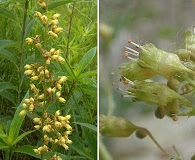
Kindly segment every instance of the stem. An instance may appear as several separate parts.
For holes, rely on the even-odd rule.
[[[99,154],[101,159],[104,160],[112,160],[112,158],[105,146],[102,141],[101,139],[99,142]]]
[[[147,132],[147,134],[152,140],[159,149],[166,155],[172,158],[179,159],[178,157],[170,154],[162,148],[162,147],[156,140],[152,135],[149,130],[148,130],[145,128],[139,128],[142,129],[146,134]]]
[[[29,0],[26,0],[25,5],[24,13],[23,24],[21,34],[21,42],[20,47],[21,51],[19,56],[20,58],[19,63],[18,78],[18,95],[17,104],[19,104],[20,103],[21,91],[23,80],[23,71],[22,73],[23,68],[23,64],[22,61],[23,63],[24,53],[24,40],[26,31],[25,27],[26,29],[26,21],[28,8]]]
[[[67,43],[66,54],[66,58],[68,58],[69,51],[69,47],[70,35],[71,30],[72,26],[72,22],[74,11],[75,6],[75,2],[73,2],[72,11],[71,15],[70,16],[69,28],[68,32]]]

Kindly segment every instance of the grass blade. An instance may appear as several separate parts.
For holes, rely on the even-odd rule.
[[[78,122],[72,122],[74,123],[85,127],[93,131],[97,132],[97,127],[91,124]]]

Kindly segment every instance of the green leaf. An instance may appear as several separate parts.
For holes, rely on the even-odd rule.
[[[12,83],[8,82],[0,82],[0,92],[2,92],[4,90],[9,89],[13,89],[17,90],[17,86],[16,88]]]
[[[83,91],[87,94],[94,96],[98,95],[97,94],[97,88],[89,85],[83,85],[81,86]]]
[[[0,0],[0,4],[8,2],[10,0]]]
[[[7,144],[7,136],[4,132],[2,128],[0,126],[0,137],[1,143],[4,143],[4,145]]]
[[[92,70],[94,71],[83,72],[85,73],[80,74],[79,79],[81,79],[87,77],[93,76],[97,75],[97,70]]]
[[[0,91],[0,97],[1,95],[4,99],[5,98],[10,101],[16,106],[15,97],[14,95],[9,92],[5,90],[4,89],[1,93]]]
[[[11,12],[6,9],[7,8],[0,7],[0,15],[2,15],[8,18],[13,20],[13,21],[17,22],[16,25],[17,23],[18,25],[17,19],[16,16]]]
[[[10,44],[15,43],[11,40],[0,40],[0,49],[4,48],[5,47]]]
[[[78,124],[87,128],[93,131],[97,132],[97,127],[94,125],[86,123],[77,122],[73,122],[73,123]]]
[[[19,114],[22,109],[23,109],[22,106],[24,100],[28,97],[29,97],[29,92],[28,90],[25,96],[20,104],[17,109],[14,115],[14,117],[10,125],[10,127],[8,137],[8,141],[9,145],[13,145],[13,143],[17,138],[22,124],[25,117],[25,115],[21,116]]]
[[[55,2],[49,4],[48,6],[48,10],[51,10],[65,4],[73,2],[76,2],[76,0],[63,0]],[[79,0],[77,0],[77,1],[78,1]]]
[[[0,149],[4,150],[2,149],[8,149],[9,147],[9,146],[5,144],[0,142]]]
[[[96,53],[96,47],[95,47],[91,49],[83,56],[83,57],[80,61],[78,65],[79,66],[77,70],[76,71],[76,76],[79,77],[80,75],[88,65],[89,63],[90,65],[90,63],[94,57]]]
[[[70,148],[74,149],[76,151],[81,155],[87,158],[87,159],[91,159],[87,153],[86,153],[84,144],[80,141],[80,138],[75,135],[76,136],[71,136],[71,139],[74,143],[70,145]]]
[[[6,124],[11,118],[11,116],[6,116],[0,115],[1,116],[0,121],[0,127],[2,125],[6,125]]]
[[[35,19],[34,19],[30,20],[31,21],[27,24],[26,28],[25,37],[24,35],[25,38],[28,37],[34,25],[35,21]]]
[[[75,104],[76,106],[82,97],[84,95],[80,92],[74,92],[73,94],[66,103],[66,107],[63,107],[66,109],[65,112],[67,115],[71,109],[74,108]]]
[[[36,158],[40,158],[40,156],[35,153],[33,149],[38,148],[36,146],[24,145],[22,146],[21,146],[15,149],[14,152],[23,153],[31,156]]]
[[[5,49],[0,49],[0,56],[2,56],[2,57],[7,59],[14,64],[17,69],[18,69],[17,63],[17,59],[14,54],[9,51]]]
[[[86,142],[87,140],[88,147],[91,151],[92,155],[92,159],[95,160],[97,160],[97,134],[94,134],[94,132],[89,132],[88,130],[86,131],[85,129],[84,133],[85,131]]]
[[[29,131],[25,132],[19,136],[13,141],[12,145],[14,145],[23,138],[29,134],[35,131],[36,130],[32,131]]]

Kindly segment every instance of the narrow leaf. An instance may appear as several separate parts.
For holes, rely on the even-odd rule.
[[[14,117],[11,123],[9,131],[8,139],[8,143],[11,145],[12,145],[14,141],[18,136],[21,126],[25,117],[25,115],[21,116],[19,114],[22,109],[23,109],[22,106],[24,100],[28,97],[29,97],[29,92],[28,90],[25,96],[20,104],[17,109],[14,115]]]
[[[17,22],[16,25],[18,23],[17,20],[16,16],[11,12],[6,9],[7,8],[0,7],[0,15],[2,15],[8,18],[13,20],[13,21]]]
[[[88,154],[86,153],[84,144],[80,141],[79,142],[79,137],[72,136],[71,138],[74,143],[70,145],[70,148],[74,149],[76,151],[81,155],[87,158],[88,159],[92,159],[88,156],[90,155],[86,155]]]
[[[10,101],[16,106],[15,97],[14,95],[9,92],[5,90],[4,90],[0,92],[0,96],[1,96],[6,99]]]
[[[14,54],[9,51],[5,49],[0,49],[0,57],[6,58],[8,60],[14,64],[17,69],[18,69],[17,63],[17,59]]]
[[[97,70],[92,70],[94,71],[88,71],[81,74],[80,73],[79,79],[81,79],[87,77],[93,76],[97,75]]]
[[[36,146],[24,145],[22,146],[21,146],[15,149],[14,152],[23,153],[31,156],[36,158],[40,158],[40,156],[35,153],[33,149],[38,148]]]
[[[97,132],[97,127],[94,125],[86,123],[77,122],[73,122],[73,123],[78,124],[87,128],[93,131]]]
[[[0,92],[7,89],[15,89],[16,90],[17,89],[12,83],[8,82],[0,82]]]
[[[0,49],[5,47],[10,44],[15,43],[11,40],[0,40]]]
[[[88,65],[89,63],[90,65],[90,63],[94,57],[96,53],[96,47],[95,47],[91,49],[83,56],[84,57],[80,60],[78,70],[77,68],[76,73],[77,77],[81,76],[80,75]]]
[[[65,111],[66,114],[69,113],[70,109],[74,108],[75,104],[76,106],[82,97],[84,95],[80,92],[74,92],[72,96],[70,98],[66,103],[66,107],[63,108],[67,109]]]
[[[14,145],[23,138],[29,134],[35,131],[28,131],[26,132],[25,132],[16,138],[12,144],[13,145]]]

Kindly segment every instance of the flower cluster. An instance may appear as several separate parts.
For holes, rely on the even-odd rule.
[[[27,64],[23,67],[25,68],[24,74],[29,77],[30,81],[30,89],[32,94],[30,98],[25,99],[22,105],[23,109],[19,114],[22,115],[26,114],[26,112],[33,113],[33,121],[35,125],[35,129],[40,130],[43,136],[42,144],[36,149],[34,149],[34,152],[39,155],[43,155],[50,151],[52,147],[57,145],[63,147],[66,151],[69,148],[67,144],[71,144],[73,142],[67,137],[72,133],[72,128],[69,121],[71,117],[69,114],[64,116],[60,115],[60,109],[54,113],[48,112],[49,109],[54,110],[53,107],[59,103],[65,103],[66,101],[62,95],[63,85],[67,80],[67,76],[54,76],[54,71],[50,69],[50,65],[53,61],[62,63],[66,60],[62,57],[60,49],[52,48],[47,49],[47,43],[43,42],[49,40],[47,39],[54,38],[58,38],[59,33],[64,29],[58,26],[60,14],[56,13],[52,15],[50,19],[45,15],[37,11],[34,15],[41,21],[44,27],[45,31],[45,39],[41,41],[41,36],[37,35],[34,37],[30,37],[26,38],[26,43],[29,45],[34,45],[41,54],[41,59],[40,63],[36,62],[37,63]],[[43,0],[39,0],[38,3],[42,9],[47,9],[47,3]],[[50,160],[61,160],[60,156],[54,155]]]
[[[195,48],[194,50],[195,37],[194,33],[188,32],[187,31],[185,39],[185,49],[179,49],[176,54],[167,52],[159,49],[154,46],[154,45],[149,43],[142,46],[135,43],[131,41],[128,42],[137,48],[137,49],[126,47],[125,53],[125,57],[131,60],[130,62],[121,64],[119,68],[119,72],[121,75],[121,80],[127,88],[126,94],[129,94],[124,96],[132,97],[134,101],[143,101],[150,104],[155,104],[157,107],[155,114],[157,118],[162,118],[166,115],[171,117],[175,120],[177,120],[177,115],[184,115],[182,109],[182,113],[179,112],[181,106],[185,106],[189,112],[187,113],[193,114],[195,110],[194,106],[190,101],[183,97],[183,95],[188,93],[193,92],[193,87],[195,87],[194,79],[195,73],[195,68],[192,66],[195,66]],[[162,84],[151,79],[157,75],[159,75],[167,79],[166,84]],[[141,51],[137,51],[138,48]]]
[[[48,151],[48,147],[46,151],[46,147],[49,146],[49,144],[56,145],[56,144],[65,148],[64,149],[68,150],[69,147],[65,144],[71,144],[72,142],[72,141],[68,139],[68,135],[70,135],[72,131],[72,127],[69,125],[70,115],[62,116],[61,117],[60,112],[59,110],[55,112],[55,115],[47,114],[49,113],[45,112],[43,117],[44,119],[44,121],[42,121],[42,118],[34,118],[33,120],[36,125],[35,126],[36,130],[37,129],[43,128],[42,129],[44,140],[44,145],[36,149],[34,149],[35,153],[40,154],[42,154],[42,152],[46,152]],[[63,131],[64,132],[59,132],[59,131]]]

